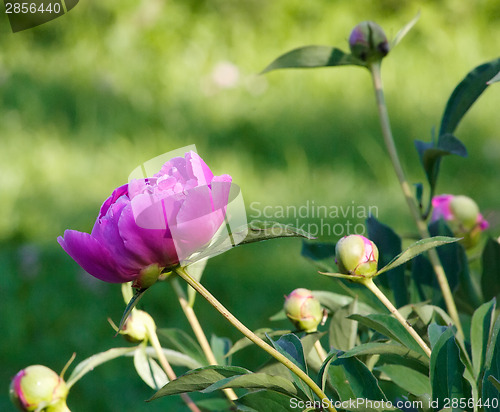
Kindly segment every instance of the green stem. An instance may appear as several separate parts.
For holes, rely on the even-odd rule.
[[[219,365],[209,343],[196,315],[193,308],[188,301],[186,295],[179,282],[177,277],[173,276],[171,279],[171,284],[177,296],[182,309],[208,361],[212,365]],[[238,397],[231,387],[223,390],[223,391],[227,398],[231,401],[238,399]]]
[[[327,411],[337,412],[329,400],[327,396],[309,376],[285,356],[276,350],[256,335],[243,324],[216,299],[204,286],[194,279],[186,272],[184,268],[180,267],[174,271],[202,296],[236,328],[251,341],[288,368],[307,384],[319,398],[323,403],[324,399],[328,405]]]
[[[423,340],[413,328],[407,321],[399,312],[389,299],[385,295],[375,284],[371,278],[369,278],[362,283],[386,306],[393,315],[405,328],[411,335],[423,350],[430,359],[431,354],[431,350]]]
[[[426,238],[430,237],[429,231],[425,222],[422,218],[416,201],[414,197],[401,165],[393,137],[383,90],[381,74],[381,61],[370,64],[369,68],[372,77],[383,137],[385,144],[405,198],[411,213],[416,223],[421,238]],[[456,325],[458,334],[463,338],[463,331],[456,306],[445,272],[435,249],[427,251],[429,258],[432,265],[446,304],[448,312]]]
[[[162,368],[165,372],[170,381],[177,379],[177,377],[175,373],[167,359],[164,353],[156,332],[156,327],[151,326],[147,324],[146,325],[149,340],[151,344],[155,350],[159,361]],[[201,412],[200,410],[192,400],[187,393],[181,393],[180,395],[183,400],[192,412]]]

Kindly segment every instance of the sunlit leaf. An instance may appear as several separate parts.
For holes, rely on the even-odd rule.
[[[393,49],[406,35],[413,27],[417,22],[420,17],[420,10],[413,19],[409,22],[401,29],[399,31],[391,42],[391,49]]]
[[[157,362],[146,354],[145,347],[141,344],[134,353],[134,365],[136,370],[138,374],[145,383],[153,389],[157,390],[167,384],[169,380],[165,373],[157,363]]]
[[[294,68],[312,68],[334,66],[352,65],[365,66],[364,62],[345,52],[337,48],[326,46],[322,46],[311,45],[292,50],[280,56],[265,68],[261,73],[263,74],[277,69]]]

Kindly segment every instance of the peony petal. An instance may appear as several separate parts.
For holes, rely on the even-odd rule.
[[[123,273],[118,270],[116,263],[108,250],[104,247],[94,238],[90,234],[71,230],[66,230],[63,237],[58,237],[58,241],[61,246],[86,272],[99,279],[107,282],[116,283],[122,283],[133,280],[137,277],[137,275]]]
[[[197,153],[191,151],[185,154],[185,158],[187,162],[187,170],[191,178],[196,178],[199,186],[206,185],[210,184],[214,177],[214,176],[207,164],[203,160]]]
[[[431,220],[434,221],[439,220],[441,217],[445,220],[449,220],[453,219],[453,215],[450,209],[450,202],[454,196],[452,195],[445,194],[443,195],[434,196],[432,200],[432,205],[434,209]]]
[[[101,207],[100,211],[99,218],[103,217],[107,212],[110,206],[116,202],[121,196],[128,196],[128,185],[126,184],[119,187],[114,190],[110,197],[108,197]]]

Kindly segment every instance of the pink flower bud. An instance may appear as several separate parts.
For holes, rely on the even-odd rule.
[[[336,249],[336,261],[340,273],[347,275],[351,275],[365,277],[372,277],[376,274],[379,254],[378,249],[372,241],[361,235],[350,235],[344,237],[337,242]]]
[[[482,232],[488,228],[489,224],[483,217],[476,203],[469,197],[461,195],[456,196],[446,194],[437,196],[432,199],[432,204],[434,208],[431,221],[436,221],[440,219],[445,220],[455,236],[463,238],[462,243],[464,247],[469,248],[475,246],[479,241]]]
[[[319,302],[312,294],[310,290],[302,288],[297,288],[285,298],[284,309],[287,316],[298,329],[310,333],[315,332],[323,317],[323,311]]]
[[[365,62],[371,62],[380,60],[388,54],[389,50],[389,44],[386,36],[382,28],[372,21],[365,21],[358,24],[352,31],[349,38],[349,44],[352,54],[356,57]]]
[[[52,370],[42,365],[32,365],[22,370],[15,376],[10,385],[10,396],[13,403],[22,411],[28,411],[43,410],[55,412],[58,411],[69,411],[66,405],[66,399],[68,392],[66,385],[63,379]]]

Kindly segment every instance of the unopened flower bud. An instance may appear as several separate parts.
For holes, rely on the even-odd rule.
[[[153,330],[156,328],[155,323],[153,319],[147,312],[140,310],[134,309],[129,316],[125,323],[123,328],[120,332],[120,334],[123,334],[126,339],[131,342],[141,342],[148,338],[148,329]]]
[[[323,317],[323,311],[319,301],[315,298],[310,290],[302,288],[297,288],[285,298],[284,309],[287,316],[298,329],[310,333],[315,332]]]
[[[478,207],[474,200],[466,196],[460,195],[439,195],[432,198],[432,204],[434,208],[431,221],[435,221],[441,218],[445,220],[455,236],[463,238],[462,243],[464,247],[469,248],[475,246],[478,242],[480,238],[481,232],[489,227],[489,223],[485,220],[480,212]]]
[[[13,403],[22,411],[28,411],[43,410],[55,412],[58,411],[69,411],[66,405],[66,398],[68,393],[68,389],[65,382],[60,376],[50,369],[41,365],[32,365],[20,371],[13,379],[10,386],[10,396]]]
[[[388,54],[389,50],[389,44],[386,36],[382,28],[377,24],[371,21],[365,21],[358,24],[352,31],[349,38],[349,44],[352,54],[356,57],[365,62],[370,62],[380,60]]]
[[[336,261],[340,273],[347,275],[351,275],[365,277],[372,277],[376,274],[379,254],[377,246],[372,241],[361,235],[350,235],[344,237],[337,242],[336,249]]]

